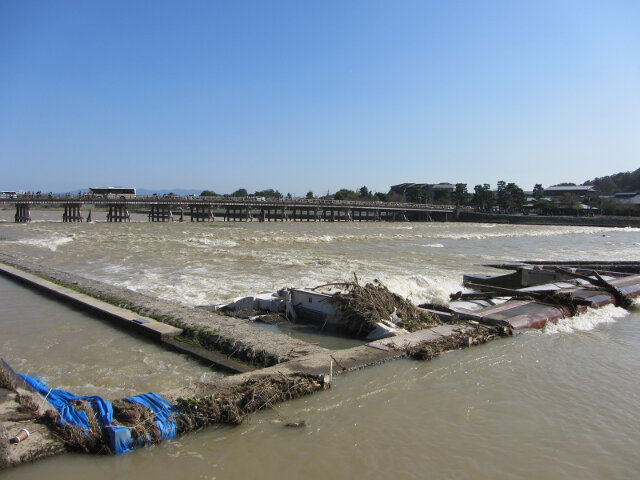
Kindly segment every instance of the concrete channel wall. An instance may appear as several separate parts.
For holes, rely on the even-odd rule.
[[[299,356],[294,352],[301,342],[288,336],[269,331],[251,325],[249,321],[230,317],[199,309],[173,303],[129,290],[38,265],[26,259],[14,257],[0,253],[0,262],[32,276],[23,275],[20,281],[94,313],[112,320],[124,319],[124,324],[136,329],[141,333],[153,336],[151,329],[144,327],[155,323],[135,325],[134,319],[140,317],[150,320],[154,319],[182,330],[187,334],[199,336],[201,343],[209,344],[211,349],[228,355],[233,353],[233,358],[238,359],[247,364],[263,367],[291,360]],[[304,348],[310,353],[319,353],[327,350],[321,347],[311,345]],[[170,338],[175,335],[166,334],[161,338],[171,344]],[[113,305],[121,307],[118,314],[114,316]],[[55,284],[53,282],[65,285],[66,290]],[[86,296],[75,296],[83,292]],[[87,301],[89,297],[93,298],[92,302]],[[46,288],[46,285],[57,287]]]

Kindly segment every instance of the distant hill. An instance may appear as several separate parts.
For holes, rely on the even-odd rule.
[[[638,169],[632,172],[621,172],[613,175],[595,178],[594,180],[587,181],[582,185],[593,185],[604,195],[609,195],[622,192],[631,192],[640,191],[640,167]]]

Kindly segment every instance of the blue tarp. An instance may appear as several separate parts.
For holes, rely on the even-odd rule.
[[[130,428],[113,425],[113,409],[111,403],[98,396],[79,396],[62,390],[52,389],[42,382],[35,378],[20,374],[20,376],[51,404],[60,414],[61,423],[80,427],[86,431],[90,429],[85,411],[76,411],[71,404],[78,399],[88,402],[95,413],[98,421],[105,433],[111,448],[115,454],[125,453],[136,447],[149,443],[148,439],[140,438],[136,441],[130,436]],[[175,437],[177,433],[177,427],[172,417],[178,411],[171,403],[155,393],[147,393],[123,399],[127,401],[137,403],[152,410],[155,416],[156,426],[160,429],[163,441]]]

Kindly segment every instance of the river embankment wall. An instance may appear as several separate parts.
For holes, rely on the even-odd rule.
[[[552,216],[530,215],[514,215],[465,211],[458,211],[457,220],[461,222],[478,223],[514,224],[529,225],[583,226],[606,227],[620,228],[631,227],[640,227],[640,218],[636,217],[610,216]]]

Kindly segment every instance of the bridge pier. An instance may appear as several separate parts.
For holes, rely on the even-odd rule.
[[[235,207],[237,206],[231,207],[226,207],[224,219],[226,221],[241,221],[253,221],[253,217],[249,206],[243,207],[244,206]],[[260,221],[265,221],[261,219]]]
[[[192,222],[197,221],[197,222],[214,221],[214,217],[213,212],[211,206],[190,205],[190,216]]]
[[[107,222],[121,222],[130,221],[130,215],[126,207],[127,206],[119,205],[109,205],[109,212],[107,215]]]
[[[152,204],[148,216],[149,222],[166,222],[173,221],[173,217],[170,205]]]
[[[27,223],[31,221],[30,212],[30,205],[26,203],[17,203],[16,205],[15,223]]]
[[[82,222],[83,218],[80,211],[80,204],[64,204],[63,222]]]

